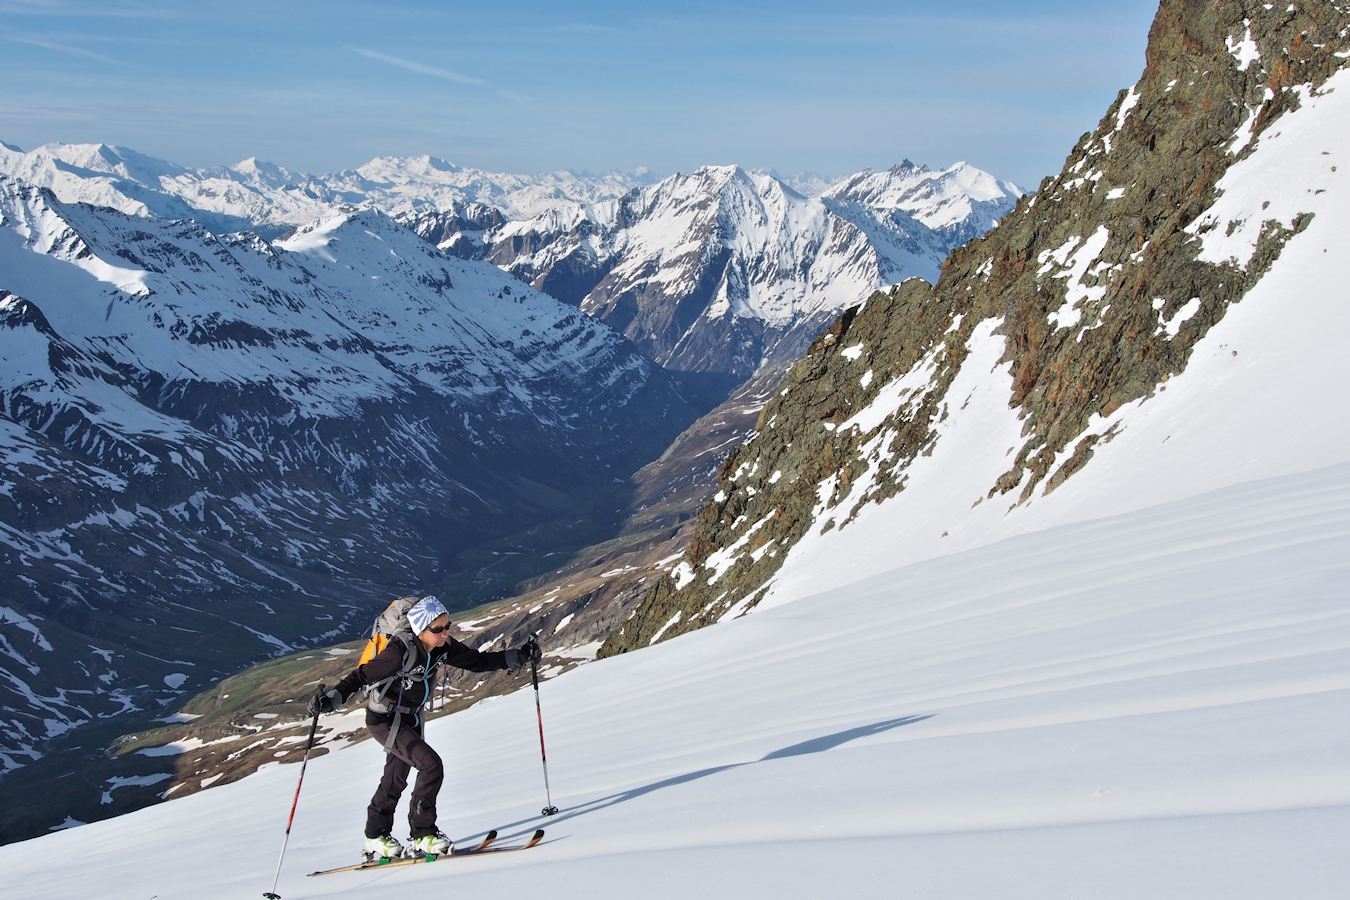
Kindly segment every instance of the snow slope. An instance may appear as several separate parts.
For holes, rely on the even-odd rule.
[[[528,689],[431,724],[431,740],[449,760],[441,824],[461,840],[494,825],[512,837],[545,823],[547,842],[526,854],[310,880],[303,873],[351,859],[380,763],[379,747],[365,743],[310,762],[279,888],[282,897],[368,896],[371,889],[490,895],[546,892],[559,898],[733,896],[815,897],[861,895],[969,898],[1341,897],[1350,874],[1350,787],[1341,750],[1350,740],[1350,615],[1342,596],[1350,570],[1350,464],[1248,483],[1078,526],[1052,529],[896,570],[562,675],[541,688],[555,802],[564,812],[544,823],[535,814],[544,800]],[[252,897],[270,888],[298,766],[271,768],[239,783],[0,850],[12,897]]]
[[[1350,360],[1334,342],[1350,330],[1350,307],[1344,302],[1345,260],[1340,250],[1350,225],[1350,86],[1350,68],[1334,75],[1320,93],[1283,118],[1279,133],[1262,139],[1254,153],[1233,165],[1219,185],[1223,193],[1201,220],[1217,226],[1206,237],[1206,252],[1219,259],[1249,257],[1253,241],[1249,219],[1289,221],[1310,212],[1312,222],[1289,242],[1267,273],[1195,346],[1186,369],[1149,397],[1124,405],[1107,417],[1095,416],[1085,433],[1116,436],[1097,445],[1091,463],[1049,495],[1043,485],[1025,505],[1012,496],[985,497],[1020,442],[1024,422],[1009,404],[1013,381],[994,319],[982,324],[972,339],[972,357],[946,395],[951,411],[932,450],[911,464],[907,489],[886,504],[864,506],[854,524],[826,533],[831,516],[821,515],[812,534],[792,548],[765,603],[778,603],[911,562],[970,548],[1014,534],[1136,509],[1236,483],[1350,462],[1350,408],[1332,391],[1350,381]],[[857,424],[865,433],[901,404],[899,396],[882,393],[870,421]],[[870,485],[862,478],[852,495],[860,499]],[[847,571],[829,562],[847,552]],[[884,447],[889,435],[883,428],[873,442]],[[852,497],[837,509],[853,509]]]

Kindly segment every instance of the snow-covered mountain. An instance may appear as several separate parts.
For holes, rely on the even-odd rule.
[[[42,743],[112,714],[147,709],[265,654],[336,633],[380,598],[402,589],[453,585],[452,603],[490,589],[491,576],[475,585],[474,568],[502,565],[488,545],[518,533],[531,553],[570,547],[585,539],[588,511],[698,414],[679,385],[610,329],[490,266],[446,256],[374,209],[335,215],[274,244],[248,233],[216,236],[190,220],[168,221],[61,202],[45,189],[0,175],[0,606],[5,654],[0,700],[8,726],[0,739],[0,772],[37,757]]]
[[[511,220],[526,219],[558,211],[570,213],[612,200],[652,180],[643,168],[630,173],[613,172],[594,175],[563,171],[533,175],[498,173],[458,165],[430,156],[377,158],[351,171],[340,172],[323,178],[325,185],[345,196],[370,201],[394,214],[406,211],[450,210],[473,203],[494,207]]]
[[[1350,205],[1343,173],[1350,168],[1350,31],[1343,6],[1324,2],[1281,10],[1239,1],[1204,7],[1167,2],[1153,25],[1146,70],[1072,150],[1062,169],[987,234],[953,252],[935,286],[912,280],[867,299],[823,333],[758,416],[754,437],[730,455],[683,561],[649,595],[604,652],[628,650],[875,572],[1061,522],[1126,511],[1191,492],[1339,462],[1350,430],[1346,404],[1323,398],[1314,410],[1298,402],[1345,377],[1336,337],[1345,330],[1337,287],[1345,281],[1343,254],[1335,253]],[[1121,484],[1108,503],[1090,490],[1102,478]],[[1154,443],[1169,450],[1149,464]]]
[[[866,231],[869,222],[882,234],[893,230],[905,235],[916,232],[915,223],[936,233],[951,249],[990,230],[1023,193],[1019,187],[963,162],[938,171],[906,161],[883,172],[864,171],[845,179],[820,193],[832,210]]]
[[[123,147],[100,144],[49,144],[28,152],[0,143],[0,174],[52,191],[63,202],[109,207],[130,215],[172,219],[193,218],[210,231],[222,234],[255,228],[273,236],[286,228],[322,218],[345,201],[315,179],[293,174],[280,167],[250,159],[233,166],[194,170]]]
[[[935,281],[943,258],[955,247],[985,230],[1022,195],[1017,187],[962,163],[940,172],[908,163],[883,172],[865,172],[846,179],[818,198],[803,196],[773,175],[732,166],[709,166],[631,191],[612,203],[559,211],[494,227],[455,228],[446,224],[463,213],[423,214],[411,226],[447,251],[490,260],[539,288],[618,328],[664,367],[728,376],[739,384],[765,365],[795,358],[830,319],[877,288],[913,276]]]
[[[987,230],[1022,194],[1017,186],[962,163],[938,171],[906,162],[883,172],[861,171],[826,188],[823,179],[806,180],[814,193],[808,197],[771,174],[729,166],[709,166],[653,184],[645,172],[591,176],[562,172],[531,176],[486,172],[431,157],[380,157],[354,170],[312,177],[251,159],[228,168],[194,170],[107,145],[49,145],[30,152],[0,148],[0,172],[52,189],[61,200],[109,206],[130,214],[193,219],[220,233],[252,228],[270,237],[351,207],[376,207],[394,216],[445,252],[468,259],[487,259],[543,291],[615,326],[664,367],[715,374],[728,384],[743,382],[763,365],[794,359],[826,322],[879,287],[913,276],[933,280],[950,250]]]
[[[456,165],[433,157],[380,157],[356,169],[324,175],[302,174],[252,158],[228,167],[191,169],[123,147],[106,145],[50,144],[28,151],[0,143],[0,173],[51,189],[59,200],[110,207],[132,215],[153,215],[165,218],[193,218],[214,232],[253,229],[271,236],[314,221],[348,206],[372,206],[397,215],[431,211],[451,211],[474,204],[489,205],[510,219],[528,218],[558,209],[572,211],[613,199],[649,180],[644,172],[587,175],[564,171],[531,176],[490,172]]]

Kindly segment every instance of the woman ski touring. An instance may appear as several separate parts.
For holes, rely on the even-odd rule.
[[[397,804],[413,767],[417,770],[408,816],[412,853],[442,855],[451,852],[453,842],[437,829],[436,799],[445,775],[441,758],[423,738],[424,720],[421,711],[428,698],[435,673],[442,664],[477,672],[518,668],[540,658],[539,644],[532,638],[520,647],[485,653],[468,647],[449,636],[450,614],[434,595],[395,601],[377,622],[373,645],[382,649],[311,701],[310,714],[334,711],[359,689],[367,688],[366,725],[371,735],[383,745],[387,755],[382,777],[368,807],[363,851],[366,859],[400,857],[405,849],[391,834]]]

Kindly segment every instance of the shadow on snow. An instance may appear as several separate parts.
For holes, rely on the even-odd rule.
[[[934,714],[899,717],[811,739],[773,751],[756,760],[717,766],[683,774],[592,800],[567,809],[553,817],[531,817],[503,826],[503,831],[528,825],[532,828],[539,824],[547,827],[624,803],[663,789],[685,784],[730,770],[770,761],[830,751],[846,743],[932,718]]]

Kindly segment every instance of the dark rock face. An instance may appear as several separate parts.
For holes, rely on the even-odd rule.
[[[486,253],[484,245],[485,235],[503,226],[507,222],[505,217],[498,209],[479,203],[468,203],[448,210],[429,212],[423,211],[407,215],[403,220],[405,225],[429,243],[438,247],[444,252],[463,259],[483,259]]]
[[[16,769],[58,739],[121,713],[156,714],[159,706],[252,660],[351,632],[380,599],[412,590],[440,590],[452,606],[470,606],[545,566],[548,554],[582,546],[622,514],[624,481],[704,410],[684,398],[688,391],[612,331],[489,266],[447,258],[378,212],[354,214],[275,247],[251,234],[217,238],[192,223],[136,219],[107,210],[61,204],[46,192],[0,177],[0,344],[6,362],[0,380],[0,637],[6,649],[0,699],[10,726],[0,738],[0,772]]]
[[[1144,72],[1135,88],[1122,93],[1095,130],[1079,139],[1058,177],[1047,179],[989,234],[954,251],[934,288],[914,280],[874,296],[833,323],[792,369],[780,394],[761,413],[754,438],[732,453],[722,468],[720,490],[702,511],[682,565],[660,582],[605,644],[601,655],[619,653],[694,629],[754,604],[791,546],[821,517],[843,525],[861,508],[905,490],[908,465],[933,447],[948,388],[966,360],[971,337],[979,323],[997,319],[1013,377],[1010,404],[1023,420],[1023,439],[1008,470],[988,490],[1023,502],[1035,490],[1052,490],[1090,462],[1095,444],[1112,436],[1087,433],[1090,420],[1148,395],[1186,366],[1193,345],[1261,278],[1289,238],[1308,224],[1308,216],[1265,223],[1251,260],[1209,261],[1201,251],[1205,236],[1223,225],[1204,216],[1216,199],[1219,179],[1278,118],[1345,64],[1350,13],[1342,2],[1275,3],[1165,0],[1152,27]],[[882,426],[894,432],[889,455],[879,459],[865,447],[879,429],[835,428],[875,400],[881,388],[923,365],[932,371]],[[714,586],[703,576],[711,557],[734,547],[738,553]],[[840,505],[870,464],[871,486],[847,508]],[[875,373],[865,386],[856,375],[865,368]]]

